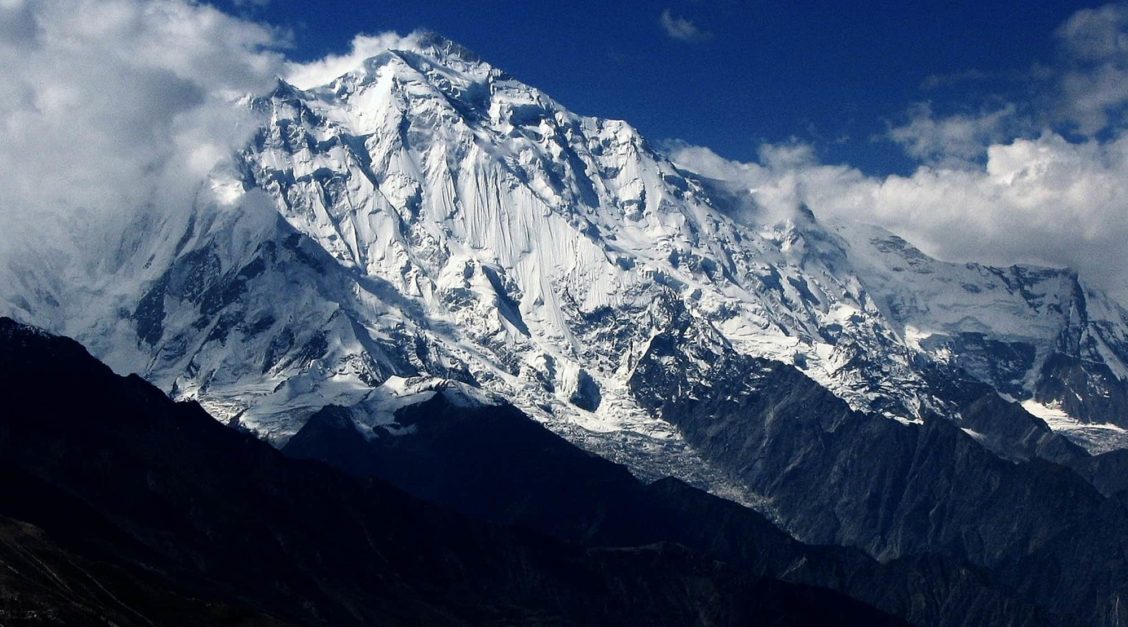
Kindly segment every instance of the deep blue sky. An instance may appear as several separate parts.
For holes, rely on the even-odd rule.
[[[288,55],[301,61],[346,50],[353,34],[431,29],[461,43],[522,80],[539,87],[578,113],[627,119],[652,140],[675,138],[710,147],[728,158],[752,160],[761,142],[779,142],[794,138],[815,144],[823,161],[849,163],[873,174],[909,171],[912,165],[894,144],[878,139],[890,122],[900,122],[911,103],[928,100],[940,111],[976,110],[993,93],[1012,99],[1024,86],[1018,77],[1035,63],[1053,61],[1053,30],[1073,12],[1092,3],[1040,1],[794,1],[674,0],[660,3],[595,0],[540,2],[533,0],[456,1],[394,0],[272,0],[263,6],[220,0],[217,6],[292,30],[295,46]],[[711,34],[701,41],[678,41],[666,35],[659,18],[665,8]],[[943,88],[922,88],[928,76],[967,73],[981,72],[991,79],[961,81]]]

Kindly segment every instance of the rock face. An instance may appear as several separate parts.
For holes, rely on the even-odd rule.
[[[611,548],[585,547],[475,521],[417,500],[379,481],[355,479],[321,464],[291,460],[258,439],[217,423],[194,403],[175,403],[138,377],[117,377],[75,343],[0,319],[0,539],[1,618],[15,624],[64,621],[134,625],[168,624],[447,625],[516,624],[825,624],[839,620],[852,624],[895,625],[903,623],[836,592],[758,577],[738,565],[729,567],[668,543]]]
[[[632,390],[655,412],[675,422],[687,440],[708,461],[737,475],[742,483],[761,496],[782,526],[804,542],[855,546],[882,560],[935,552],[989,569],[1007,585],[1052,613],[1084,624],[1113,625],[1126,619],[1120,600],[1128,591],[1128,561],[1121,550],[1128,517],[1123,492],[1107,497],[1069,468],[1043,459],[1050,456],[1084,469],[1106,493],[1118,488],[1109,478],[1119,462],[1111,456],[1091,457],[1063,442],[1050,443],[1052,450],[1017,463],[992,453],[984,434],[944,419],[929,419],[920,424],[906,424],[858,412],[791,366],[730,352],[714,357],[712,369],[701,379],[686,378],[677,360],[694,358],[678,337],[660,335],[640,361],[631,380]],[[994,394],[963,406],[972,423],[980,424],[1005,415],[1002,399]],[[1022,438],[1034,449],[1047,444],[1027,435]],[[1024,415],[1013,403],[1008,410]]]

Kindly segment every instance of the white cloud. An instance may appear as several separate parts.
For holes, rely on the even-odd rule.
[[[22,232],[30,244],[49,227],[73,226],[78,211],[93,224],[113,223],[135,211],[172,211],[188,206],[203,177],[245,140],[253,126],[247,112],[232,101],[240,95],[268,89],[283,66],[281,56],[270,51],[279,38],[270,29],[231,17],[211,7],[184,0],[0,0],[0,67],[6,68],[0,86],[0,218],[8,249]]]
[[[711,33],[702,29],[693,22],[685,18],[679,17],[672,14],[671,10],[667,8],[660,14],[660,23],[663,29],[669,37],[679,40],[688,42],[705,41],[712,37]]]
[[[1128,4],[1118,3],[1076,12],[1054,33],[1062,52],[1062,66],[1057,75],[1058,98],[1063,117],[1073,123],[1079,132],[1090,135],[1097,134],[1110,126],[1122,126],[1124,109],[1128,103]]]
[[[414,50],[420,46],[422,36],[419,32],[403,36],[393,32],[387,32],[374,35],[359,34],[352,39],[349,52],[339,55],[329,55],[322,59],[306,63],[288,63],[285,78],[288,82],[302,89],[307,89],[325,84],[351,71],[359,68],[364,61],[386,50],[399,49]]]
[[[985,165],[974,168],[921,167],[910,176],[870,177],[851,167],[819,164],[811,151],[785,146],[787,155],[805,154],[805,159],[780,160],[772,156],[776,147],[765,147],[758,163],[736,163],[722,159],[704,147],[676,146],[670,155],[680,167],[714,178],[732,181],[747,189],[770,216],[788,215],[804,203],[821,219],[831,222],[856,220],[881,225],[901,235],[937,257],[959,261],[976,260],[1000,264],[1027,262],[1076,268],[1088,280],[1124,297],[1128,280],[1128,192],[1128,134],[1104,143],[1093,140],[1073,144],[1057,134],[1047,133],[1037,138],[989,145]]]
[[[878,224],[898,233],[935,256],[956,261],[976,260],[999,264],[1026,262],[1073,267],[1089,280],[1126,299],[1128,289],[1128,197],[1128,27],[1128,5],[1118,4],[1074,13],[1054,34],[1060,53],[1055,64],[1036,66],[1027,74],[1035,95],[1028,102],[981,105],[979,113],[939,114],[927,103],[911,106],[903,123],[891,127],[883,137],[897,144],[920,165],[910,176],[868,176],[848,165],[820,164],[812,147],[794,143],[762,147],[756,163],[736,163],[724,160],[707,149],[675,144],[670,153],[680,166],[752,191],[760,220],[791,216],[802,203],[825,221],[858,220]],[[1070,140],[1061,129],[1080,132],[1083,138]]]
[[[1123,4],[1110,4],[1098,8],[1080,10],[1070,16],[1056,31],[1056,35],[1069,55],[1077,59],[1102,62],[1110,58],[1128,54],[1128,34],[1124,33],[1128,25],[1128,7]]]
[[[754,208],[740,207],[745,218],[761,223],[775,223],[795,216],[801,205],[816,207],[821,218],[830,206],[837,213],[845,213],[848,208],[859,210],[869,206],[874,182],[855,169],[848,166],[823,165],[818,162],[812,145],[794,142],[783,144],[766,144],[760,147],[758,161],[748,163],[727,160],[705,147],[694,146],[680,142],[671,142],[665,145],[672,161],[680,167],[713,180],[727,183],[735,191],[746,193]]]
[[[1099,8],[1081,10],[1072,15],[1055,33],[1063,54],[1065,67],[1061,73],[1058,82],[1060,107],[1064,116],[1074,124],[1079,132],[1090,135],[1098,133],[1117,121],[1128,102],[1128,4],[1111,4]]]
[[[918,103],[908,109],[905,122],[892,128],[884,137],[900,145],[908,156],[928,165],[959,167],[963,164],[983,161],[988,145],[1022,137],[1027,139],[1037,136],[1047,128],[1064,129],[1089,137],[1106,136],[1124,127],[1128,110],[1128,4],[1120,3],[1075,12],[1053,33],[1058,53],[1055,63],[1034,65],[1021,75],[1023,84],[1034,93],[1029,102],[991,103],[981,106],[979,112],[950,114],[935,111],[930,103]],[[921,86],[926,90],[967,81],[982,81],[990,76],[979,71],[971,71],[927,78]]]
[[[985,155],[988,144],[994,141],[1000,141],[1007,136],[1007,128],[1013,124],[1017,109],[1014,104],[1007,104],[991,111],[985,111],[975,115],[959,114],[943,117],[936,117],[929,103],[919,103],[910,108],[907,121],[902,125],[890,128],[887,138],[900,145],[908,155],[921,162],[939,166],[956,167],[978,160]]]

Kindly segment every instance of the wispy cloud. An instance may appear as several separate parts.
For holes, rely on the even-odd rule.
[[[973,69],[963,71],[945,74],[933,74],[926,77],[921,84],[921,89],[928,91],[943,88],[947,88],[969,83],[986,81],[996,77],[991,74],[977,69]]]
[[[891,127],[884,137],[900,145],[909,156],[923,163],[945,167],[958,167],[976,162],[985,156],[989,145],[994,142],[1003,141],[1009,136],[1008,127],[1015,123],[1016,106],[1008,103],[997,108],[972,114],[957,114],[941,117],[935,115],[930,103],[916,103],[910,108],[905,123]]]
[[[1079,132],[1090,135],[1098,133],[1113,123],[1112,116],[1122,117],[1128,102],[1128,4],[1119,3],[1076,12],[1054,33],[1063,52],[1065,68],[1060,74],[1058,82],[1062,114],[1070,120]]]
[[[688,19],[674,15],[668,7],[661,13],[660,20],[661,26],[668,36],[677,40],[689,42],[697,42],[706,41],[712,38],[712,33],[701,28],[696,24]]]

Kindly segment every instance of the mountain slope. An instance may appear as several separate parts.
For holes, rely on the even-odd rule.
[[[177,624],[204,626],[226,624],[263,625],[286,625],[268,616],[225,604],[177,595],[161,582],[155,585],[151,577],[98,560],[81,557],[61,546],[48,534],[33,525],[0,516],[0,601],[0,619],[7,625],[72,624],[86,625],[104,623],[119,625],[152,624],[150,619],[160,616],[176,619]]]
[[[640,621],[650,624],[806,624],[836,620],[866,624],[898,624],[862,604],[828,591],[760,579],[668,544],[610,550],[586,549],[470,520],[419,502],[380,482],[354,480],[321,464],[291,460],[262,442],[216,423],[193,404],[176,404],[137,377],[118,378],[75,343],[0,319],[0,395],[6,406],[0,418],[0,555],[15,581],[4,610],[16,618],[48,605],[65,617],[78,604],[91,615],[133,624],[157,622],[270,622],[262,613],[300,624],[617,624]],[[36,590],[36,574],[26,567],[33,562],[41,568],[59,567],[50,584],[73,605]],[[43,531],[36,531],[7,519],[25,521]]]
[[[1023,402],[1025,408],[1094,450],[1123,446],[1127,396],[1125,359],[1128,354],[1124,309],[1105,295],[1085,285],[1082,279],[1069,270],[1015,266],[1000,269],[973,263],[953,264],[931,259],[900,238],[876,228],[857,225],[835,228],[849,242],[853,265],[876,297],[885,316],[907,343],[941,363],[951,364],[994,387],[1000,394]]]
[[[859,227],[831,228],[801,208],[786,216],[769,214],[746,192],[681,169],[656,151],[627,123],[578,115],[458,46],[437,36],[415,35],[326,85],[303,91],[281,81],[271,93],[246,101],[263,124],[233,167],[213,173],[191,212],[144,224],[97,269],[77,277],[51,278],[52,263],[26,263],[1,276],[7,308],[17,317],[77,336],[118,371],[140,373],[176,398],[200,400],[213,414],[282,444],[325,404],[359,404],[388,377],[424,375],[453,379],[499,394],[572,441],[630,466],[642,478],[672,475],[752,503],[757,496],[727,471],[704,459],[673,423],[637,396],[628,382],[653,338],[674,334],[713,354],[729,350],[793,365],[854,408],[910,423],[937,416],[960,421],[967,391],[952,382],[983,382],[1051,421],[1050,425],[1017,411],[1018,426],[983,420],[975,427],[999,454],[1017,459],[1058,449],[1051,426],[1096,452],[1120,445],[1124,418],[1128,314],[1065,270],[952,265],[932,261],[894,236]],[[688,379],[704,378],[708,361],[680,361]]]
[[[656,338],[630,382],[640,398],[649,399],[652,409],[676,423],[689,442],[709,461],[734,473],[763,499],[783,527],[805,542],[855,546],[882,560],[934,552],[987,568],[1024,597],[1057,614],[1072,617],[1084,624],[1114,625],[1128,617],[1119,600],[1128,590],[1128,562],[1123,551],[1128,512],[1119,496],[1106,497],[1068,467],[1036,457],[1022,461],[1002,459],[981,443],[984,436],[946,420],[926,420],[921,424],[905,424],[856,411],[792,367],[735,353],[709,354],[714,364],[703,380],[686,379],[676,360],[701,358],[674,338]],[[976,408],[972,403],[968,410],[996,412],[1000,407]],[[1098,461],[1089,471],[1102,476]]]
[[[857,550],[801,545],[756,512],[668,478],[645,486],[621,467],[579,450],[508,405],[471,404],[450,388],[430,396],[418,395],[370,431],[356,426],[373,422],[369,416],[357,416],[358,409],[328,408],[317,414],[283,448],[288,455],[324,461],[356,475],[382,478],[413,494],[482,519],[512,524],[595,546],[641,545],[672,541],[719,560],[745,566],[760,575],[838,590],[918,625],[1016,625],[1069,624],[1067,619],[1048,620],[1048,613],[1035,607],[1039,600],[1020,600],[983,570],[936,555],[919,555],[882,564]]]

